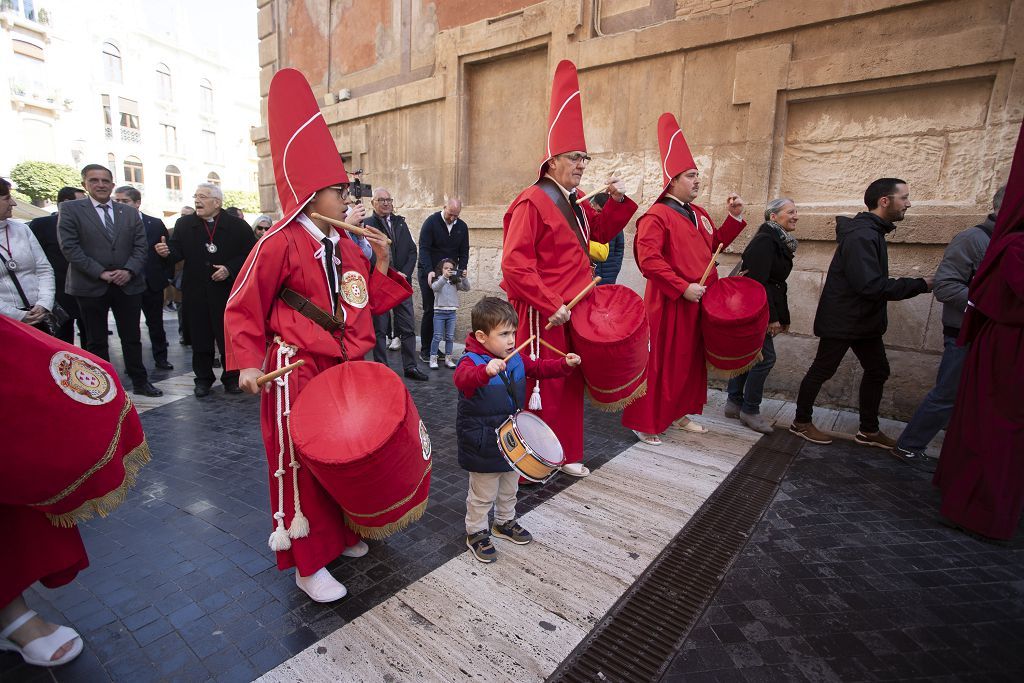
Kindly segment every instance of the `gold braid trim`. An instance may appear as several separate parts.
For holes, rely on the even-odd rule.
[[[401,500],[382,510],[369,513],[357,513],[343,508],[346,516],[367,518],[385,514],[395,510],[406,504],[416,495],[427,476],[432,471],[432,460],[430,460],[427,465],[421,478],[410,494]]]
[[[627,388],[642,377],[647,370],[646,366],[638,375],[631,379],[621,386],[615,388],[607,389],[595,387],[588,382],[587,387],[592,391],[598,393],[613,393],[621,391]]]
[[[380,540],[407,527],[412,523],[420,519],[428,503],[428,499],[424,499],[421,503],[412,508],[397,520],[382,526],[371,527],[362,525],[355,522],[346,514],[344,518],[347,526],[362,537],[374,540]]]
[[[755,365],[763,359],[763,353],[759,351],[754,359],[740,368],[729,370],[721,369],[707,362],[708,373],[717,378],[726,379],[731,379],[739,376],[749,371]]]
[[[144,440],[141,444],[126,454],[123,460],[125,476],[122,482],[118,487],[101,497],[88,500],[74,510],[66,513],[58,514],[46,513],[47,517],[54,526],[69,528],[74,526],[78,523],[91,519],[97,514],[101,517],[106,517],[125,501],[129,489],[135,487],[139,470],[150,461],[151,455],[148,443]]]
[[[124,405],[119,416],[113,436],[103,456],[74,482],[56,495],[42,502],[29,504],[31,506],[47,506],[58,502],[75,491],[88,479],[110,462],[119,443],[124,420],[132,407],[132,402],[126,395]]]
[[[587,395],[593,405],[600,410],[607,412],[616,412],[622,410],[631,403],[646,395],[648,383],[645,379],[630,395],[618,401],[609,403],[601,401],[595,397],[593,388],[587,385]]]
[[[739,360],[745,358],[750,355],[751,352],[745,353],[741,355],[737,356],[729,357],[719,355],[705,349],[706,355],[710,356],[718,360],[724,361]],[[762,348],[759,345],[758,349]],[[759,349],[758,354],[761,353]]]

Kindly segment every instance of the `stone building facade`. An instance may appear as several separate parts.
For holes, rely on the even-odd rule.
[[[477,295],[499,291],[502,214],[512,198],[535,178],[543,147],[551,75],[559,59],[572,59],[579,68],[588,148],[594,158],[583,181],[588,189],[613,170],[626,179],[629,194],[644,208],[661,190],[655,121],[664,110],[677,113],[704,178],[699,201],[721,220],[726,196],[735,190],[747,201],[751,235],[767,201],[780,195],[794,198],[800,208],[799,249],[790,283],[793,333],[776,341],[779,359],[768,389],[791,397],[817,346],[811,330],[815,308],[834,247],[834,216],[860,211],[864,187],[875,177],[896,176],[908,180],[914,205],[890,240],[890,266],[893,276],[932,273],[950,237],[987,214],[994,191],[1006,179],[1014,141],[1024,110],[1024,0],[490,0],[257,0],[263,111],[272,74],[283,66],[301,69],[313,85],[339,148],[351,168],[366,168],[365,181],[389,189],[413,230],[451,194],[463,197],[473,245],[470,268]],[[890,326],[886,339],[893,371],[882,412],[905,419],[932,383],[941,345],[940,305],[929,295],[890,305]],[[856,406],[858,369],[850,357],[821,394],[821,404]],[[252,131],[260,159],[261,200],[266,211],[277,207],[266,127]],[[642,292],[643,280],[629,255],[620,280]],[[750,234],[744,234],[721,260],[721,271],[730,271]]]

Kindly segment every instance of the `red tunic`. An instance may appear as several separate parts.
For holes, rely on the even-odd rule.
[[[661,434],[674,421],[688,414],[700,414],[707,399],[707,372],[700,326],[700,304],[687,301],[682,297],[688,285],[699,281],[719,244],[728,246],[747,224],[729,215],[721,229],[716,229],[708,214],[702,207],[691,204],[700,225],[695,227],[689,219],[669,206],[660,202],[654,204],[637,222],[637,233],[634,243],[634,255],[639,268],[647,280],[645,301],[651,328],[651,352],[648,364],[648,384],[645,396],[628,405],[623,412],[622,422],[626,427],[649,434]],[[710,285],[719,278],[714,268],[705,284]]]
[[[239,275],[225,311],[226,362],[228,369],[267,368],[276,362],[277,345],[272,343],[275,335],[299,349],[290,362],[303,358],[307,364],[288,375],[292,402],[308,382],[319,373],[343,361],[341,346],[334,336],[283,302],[277,295],[284,286],[295,291],[325,310],[331,310],[329,286],[321,258],[315,255],[322,246],[297,220],[268,232],[252,250]],[[361,359],[376,343],[371,316],[382,314],[413,294],[411,287],[402,275],[391,268],[386,276],[374,269],[352,240],[343,234],[335,254],[341,258],[339,302],[345,313],[346,325],[343,339],[349,359]],[[276,552],[280,570],[295,566],[301,575],[308,576],[335,559],[346,548],[358,542],[358,538],[344,523],[342,510],[305,466],[297,470],[301,507],[310,524],[309,536],[292,540],[290,550]],[[273,390],[261,392],[261,422],[268,462],[272,511],[279,510],[278,487],[274,472],[278,466],[278,418]],[[286,475],[284,502],[285,526],[290,525],[294,512],[291,481]]]
[[[987,270],[983,294],[972,283],[971,296],[978,309],[968,311],[961,340],[972,342],[963,369],[953,415],[949,424],[934,481],[942,493],[941,514],[962,527],[995,539],[1011,539],[1017,530],[1024,507],[1024,403],[1019,390],[1024,381],[1024,234],[1017,231],[990,245],[1000,251]]]
[[[543,331],[548,318],[587,286],[593,278],[589,257],[563,215],[541,188],[534,185],[527,188],[513,201],[505,215],[501,286],[520,318],[516,343],[524,342],[531,335],[528,312],[531,307],[538,312],[542,338],[567,353],[573,349],[562,326]],[[541,384],[542,410],[534,412],[558,435],[568,464],[583,461],[583,404],[584,384],[581,372],[575,371],[563,378],[542,380]],[[627,196],[621,203],[609,199],[600,214],[592,210],[587,201],[582,204],[591,241],[608,242],[623,229],[638,208]],[[539,358],[556,359],[558,355],[542,346]],[[531,393],[536,381],[531,379],[527,386],[527,398]]]

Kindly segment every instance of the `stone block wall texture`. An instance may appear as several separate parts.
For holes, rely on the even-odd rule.
[[[985,217],[994,191],[1007,177],[1015,137],[1024,112],[1024,0],[491,0],[257,0],[263,106],[273,72],[286,66],[301,69],[313,85],[339,149],[354,168],[366,168],[365,181],[390,190],[413,230],[449,196],[461,196],[473,246],[469,271],[474,287],[460,320],[458,338],[466,333],[469,306],[483,294],[500,294],[501,217],[512,198],[535,178],[543,147],[551,76],[559,59],[572,59],[579,67],[588,149],[594,158],[583,181],[588,190],[612,172],[625,178],[629,194],[645,209],[661,190],[656,120],[664,110],[677,114],[702,172],[700,202],[720,221],[726,196],[735,190],[747,201],[749,228],[720,260],[722,275],[732,268],[770,198],[787,195],[798,203],[800,245],[790,283],[793,333],[777,340],[779,361],[769,380],[769,392],[792,397],[817,345],[811,331],[815,309],[834,246],[834,216],[860,211],[864,187],[875,177],[896,176],[909,181],[913,206],[890,240],[890,267],[893,277],[931,274],[951,236]],[[932,384],[941,346],[941,306],[929,295],[890,305],[890,329],[886,336],[892,371],[882,412],[906,419]],[[822,393],[820,405],[855,406],[860,371],[851,355]],[[260,154],[261,201],[266,212],[278,209],[265,125],[252,131]],[[645,284],[631,257],[633,224],[627,228],[627,257],[619,281],[642,292]],[[337,101],[343,88],[352,98]]]

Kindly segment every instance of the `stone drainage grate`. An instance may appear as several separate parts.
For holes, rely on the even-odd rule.
[[[589,683],[595,681],[655,681],[659,680],[711,599],[757,523],[771,502],[790,464],[798,453],[803,441],[779,431],[760,439],[694,516],[596,626],[549,678],[548,682]]]

